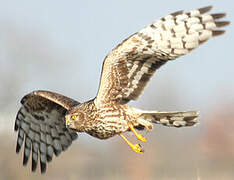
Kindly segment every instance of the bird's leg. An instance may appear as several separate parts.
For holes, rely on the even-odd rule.
[[[126,137],[120,134],[120,135],[127,143],[131,148],[132,150],[138,153],[143,153],[144,151],[141,147],[141,145],[139,144],[134,144],[136,145],[133,144],[129,141],[128,141]]]
[[[129,125],[129,127],[133,133],[134,133],[137,138],[143,142],[146,142],[147,141],[145,137],[143,137],[143,135],[136,132],[136,131],[133,126],[134,125]]]

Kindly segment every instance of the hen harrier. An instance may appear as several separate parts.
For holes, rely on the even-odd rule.
[[[101,139],[106,139],[118,135],[123,138],[132,149],[134,151],[142,154],[143,150],[140,144],[132,144],[122,134],[127,131],[132,131],[140,141],[146,142],[146,138],[141,135],[134,129],[143,130],[153,130],[153,123],[174,127],[183,127],[192,126],[197,123],[198,114],[196,111],[178,112],[170,112],[148,111],[138,109],[125,105],[131,100],[136,100],[143,90],[149,80],[156,70],[168,61],[175,59],[188,53],[212,37],[223,34],[226,31],[218,29],[230,23],[227,21],[219,21],[217,20],[224,17],[226,13],[210,14],[206,14],[212,7],[210,6],[188,12],[179,11],[168,15],[147,26],[140,31],[134,34],[125,40],[107,55],[104,61],[101,78],[100,85],[97,96],[92,100],[82,103],[56,93],[47,91],[35,91],[28,94],[21,100],[22,106],[18,112],[15,123],[15,131],[18,131],[18,136],[16,150],[18,154],[24,142],[24,154],[23,163],[25,166],[31,153],[32,155],[32,171],[36,171],[39,155],[41,170],[42,173],[46,171],[46,163],[51,161],[54,154],[58,156],[61,152],[66,150],[77,137],[77,132],[85,132],[92,136]]]

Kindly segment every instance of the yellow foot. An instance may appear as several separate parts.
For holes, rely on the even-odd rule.
[[[143,153],[144,151],[141,147],[141,146],[142,145],[138,144],[133,145],[129,140],[128,142],[127,138],[120,134],[120,135],[127,143],[131,148],[132,150],[138,153]]]
[[[140,144],[137,144],[130,146],[132,149],[134,151],[138,153],[143,153],[144,151],[141,147],[141,145]]]
[[[130,127],[130,128],[138,139],[143,142],[146,142],[148,140],[141,134],[137,133],[133,126],[133,125],[128,126]]]
[[[136,137],[143,142],[146,142],[148,140],[141,134],[137,134]]]

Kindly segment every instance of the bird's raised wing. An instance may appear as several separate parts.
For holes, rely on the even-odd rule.
[[[21,101],[22,105],[17,115],[15,123],[15,131],[18,131],[18,135],[16,149],[16,151],[18,154],[24,142],[24,152],[23,165],[27,164],[30,155],[31,153],[32,159],[32,171],[36,170],[38,162],[38,155],[40,160],[41,171],[42,173],[46,171],[46,163],[51,161],[54,154],[57,156],[63,151],[66,150],[77,137],[77,133],[70,129],[66,128],[65,123],[65,114],[67,110],[74,106],[79,104],[78,102],[62,95],[56,93],[45,91],[35,91],[23,97]]]
[[[206,14],[212,7],[207,7],[195,10],[185,13],[181,11],[170,14],[156,21],[128,38],[116,47],[105,59],[103,66],[100,85],[96,100],[97,104],[102,105],[110,102],[124,104],[131,100],[135,100],[140,95],[150,78],[158,68],[170,60],[172,60],[188,53],[192,50],[196,48],[202,43],[210,39],[211,37],[223,34],[224,30],[218,29],[230,23],[226,21],[217,21],[226,15],[224,13],[214,14]]]

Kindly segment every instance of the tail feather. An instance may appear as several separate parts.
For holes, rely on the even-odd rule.
[[[141,118],[145,120],[149,121],[153,123],[161,124],[165,126],[172,127],[182,127],[191,126],[195,125],[198,121],[197,122],[197,118],[199,115],[197,111],[193,111],[177,112],[168,112],[150,111],[145,111],[139,116],[140,120]]]

